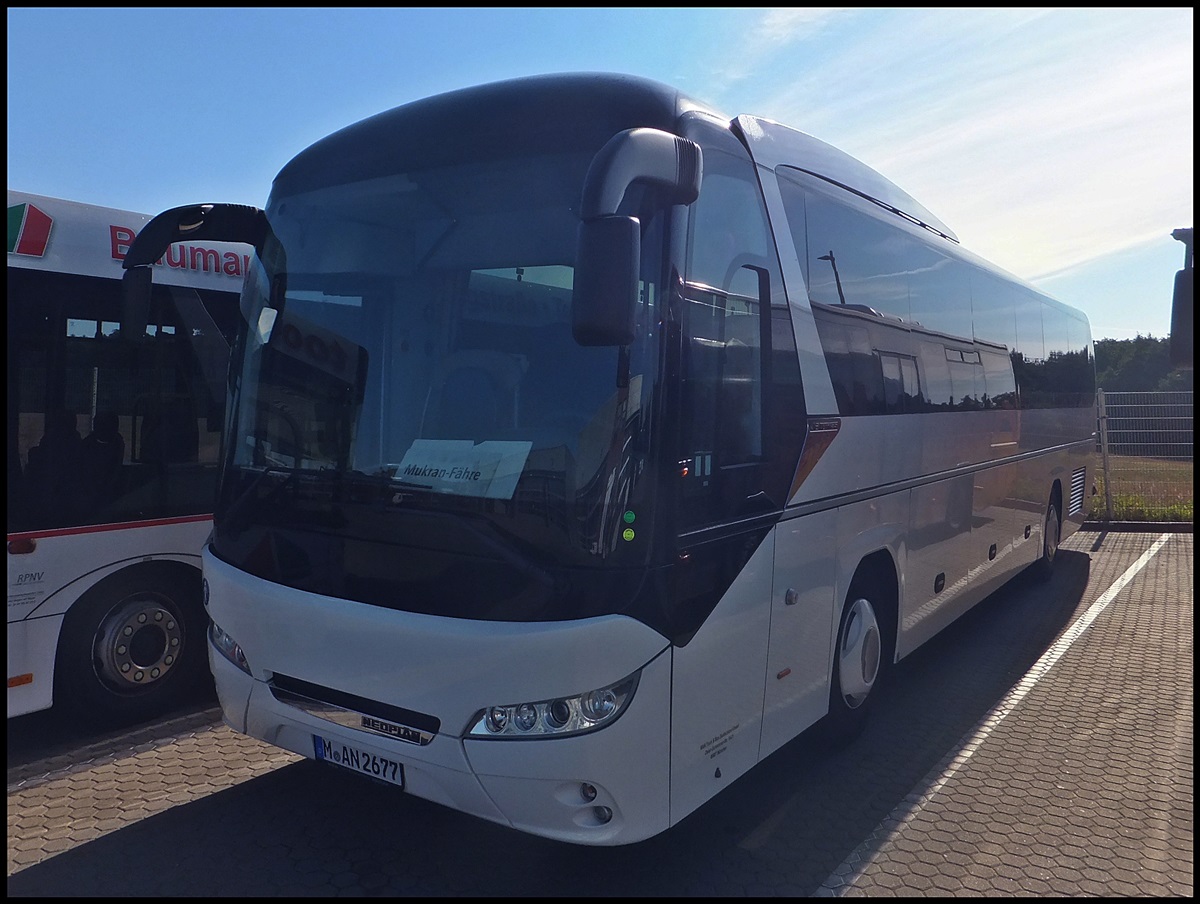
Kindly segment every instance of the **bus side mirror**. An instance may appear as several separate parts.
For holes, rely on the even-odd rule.
[[[578,344],[594,346],[626,346],[634,339],[640,267],[640,220],[620,213],[626,193],[635,182],[654,187],[655,196],[662,205],[690,204],[698,197],[702,174],[702,152],[697,143],[657,129],[639,128],[616,133],[593,158],[584,182],[573,287],[572,312],[573,333]]]
[[[620,346],[629,344],[634,340],[637,292],[640,267],[640,222],[634,217],[606,216],[581,223],[578,232],[578,244],[572,303],[572,327],[575,340],[582,346]]]
[[[151,297],[153,272],[151,266],[136,266],[125,270],[122,279],[122,290],[120,336],[130,340],[137,340],[145,337],[148,322]]]
[[[1185,244],[1186,249],[1184,268],[1176,273],[1173,294],[1170,338],[1170,362],[1173,368],[1182,369],[1192,369],[1194,358],[1193,330],[1194,326],[1194,268],[1193,261],[1192,228],[1173,230],[1172,236]]]
[[[1192,337],[1192,329],[1194,321],[1193,310],[1193,270],[1180,270],[1175,276],[1175,297],[1171,302],[1171,366],[1189,370],[1192,365],[1193,346]]]
[[[1170,356],[1172,368],[1192,369],[1194,352],[1193,337],[1194,315],[1194,271],[1190,269],[1176,272],[1171,322],[1170,345]]]

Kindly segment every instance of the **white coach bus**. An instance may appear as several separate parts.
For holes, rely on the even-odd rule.
[[[8,191],[7,319],[8,595],[7,619],[8,717],[66,704],[78,717],[102,726],[147,719],[168,709],[205,676],[206,617],[201,604],[200,551],[211,525],[224,405],[229,336],[235,328],[238,293],[247,259],[245,248],[183,244],[166,251],[156,292],[142,311],[122,305],[122,259],[148,215]]]
[[[963,250],[949,227],[879,174],[817,139],[761,118],[723,116],[657,82],[596,74],[519,79],[416,101],[347,127],[303,151],[276,176],[266,210],[219,205],[176,208],[155,218],[124,262],[136,286],[167,243],[183,236],[254,244],[231,368],[230,430],[204,572],[213,670],[226,721],[238,731],[494,822],[563,841],[614,846],[665,831],[811,725],[849,738],[861,725],[889,668],[1024,568],[1052,566],[1061,540],[1081,525],[1095,444],[1094,366],[1087,318]]]

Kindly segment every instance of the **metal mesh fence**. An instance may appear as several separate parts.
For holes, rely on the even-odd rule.
[[[1098,495],[1092,497],[1089,515],[1092,519],[1106,521],[1193,522],[1193,432],[1194,412],[1193,391],[1148,392],[1106,392],[1100,389],[1097,399],[1101,464]]]

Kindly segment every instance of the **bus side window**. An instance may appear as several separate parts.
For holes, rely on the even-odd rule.
[[[134,410],[135,430],[134,461],[159,464],[196,462],[198,458],[199,437],[195,400],[185,394],[164,394],[160,397],[150,397],[137,400]]]
[[[91,431],[81,442],[79,468],[80,497],[84,518],[93,518],[104,508],[112,504],[119,496],[122,490],[122,476],[125,447],[124,440],[119,431],[119,418],[114,410],[99,411],[93,418]]]
[[[81,444],[76,415],[66,409],[53,409],[45,414],[43,435],[37,444],[29,449],[24,488],[30,513],[37,512],[35,523],[40,527],[62,527],[72,525],[78,511],[77,484]]]

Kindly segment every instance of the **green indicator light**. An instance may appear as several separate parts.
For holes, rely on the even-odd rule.
[[[635,513],[632,511],[626,511],[623,516],[623,519],[627,524],[631,524],[635,521],[636,517]]]
[[[628,541],[632,541],[634,539],[635,533],[631,528],[626,528],[623,532],[622,536],[624,540]]]

